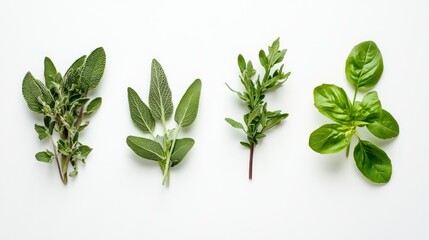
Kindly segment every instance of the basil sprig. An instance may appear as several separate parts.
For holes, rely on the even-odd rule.
[[[382,107],[376,91],[367,92],[361,101],[356,101],[357,94],[359,90],[364,90],[375,86],[381,77],[384,67],[381,52],[375,43],[371,41],[367,41],[359,44],[353,48],[347,59],[345,69],[347,80],[353,85],[355,89],[353,100],[351,102],[343,89],[333,84],[322,84],[314,89],[314,106],[325,116],[337,123],[326,124],[312,132],[309,139],[309,146],[315,151],[322,154],[335,153],[340,151],[346,148],[346,157],[349,153],[350,145],[353,136],[357,136],[358,142],[354,149],[354,157],[357,167],[366,178],[375,183],[386,183],[390,180],[392,172],[391,160],[385,152],[374,144],[366,140],[362,140],[358,134],[357,127],[366,127],[375,136],[381,139],[387,139],[399,136],[399,125],[392,115]]]

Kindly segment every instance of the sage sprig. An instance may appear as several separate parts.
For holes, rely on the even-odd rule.
[[[234,90],[226,84],[231,91],[237,94],[240,99],[247,105],[248,113],[243,116],[244,124],[230,118],[224,118],[232,127],[242,130],[247,136],[247,140],[239,143],[250,150],[249,165],[249,179],[252,179],[253,173],[253,155],[254,149],[260,140],[264,138],[268,130],[280,124],[281,121],[287,118],[288,114],[283,113],[279,110],[275,111],[268,111],[265,96],[268,92],[273,90],[281,86],[286,81],[291,72],[283,73],[283,63],[279,68],[277,65],[282,62],[286,53],[286,49],[280,50],[280,42],[278,37],[268,48],[268,56],[264,50],[259,50],[259,60],[265,72],[262,78],[259,74],[256,78],[256,72],[251,61],[245,61],[244,57],[240,54],[238,57],[238,64],[240,71],[240,80],[245,89],[241,92]]]
[[[172,99],[172,94],[166,76],[162,67],[158,61],[153,58],[151,69],[151,78],[149,94],[149,106],[146,105],[139,96],[132,88],[128,88],[128,98],[131,118],[135,125],[142,131],[150,135],[151,139],[137,136],[128,136],[126,141],[131,150],[141,157],[150,160],[157,161],[163,174],[163,179],[162,184],[169,184],[170,178],[170,169],[180,163],[194,145],[194,140],[191,138],[178,138],[180,130],[191,125],[197,117],[202,82],[197,78],[188,88],[177,106],[174,119],[178,125],[172,129],[167,129],[166,122],[172,115],[174,110]],[[163,129],[163,135],[155,135],[155,130],[156,122],[160,122]]]
[[[22,92],[25,99],[30,110],[43,115],[43,124],[36,124],[35,129],[40,140],[49,139],[52,145],[52,151],[48,150],[37,153],[35,156],[38,161],[49,163],[54,159],[56,163],[62,182],[66,185],[68,180],[67,176],[74,177],[78,175],[78,162],[86,163],[86,159],[92,150],[89,146],[85,145],[79,141],[79,133],[89,125],[89,121],[82,121],[101,107],[102,99],[98,97],[92,100],[87,96],[89,91],[97,87],[103,75],[105,67],[106,57],[104,49],[100,47],[94,50],[88,57],[82,56],[73,63],[64,75],[58,72],[50,58],[46,57],[44,61],[44,73],[45,83],[37,79],[29,72],[24,76],[22,87]],[[67,173],[70,164],[73,169],[68,175]],[[57,138],[54,133],[58,134]]]
[[[384,67],[381,52],[375,43],[371,41],[367,41],[361,43],[354,47],[347,58],[345,70],[347,80],[353,85],[355,90],[353,100],[351,102],[343,89],[333,84],[324,84],[319,86],[314,89],[314,104],[321,113],[337,123],[326,124],[315,130],[310,136],[309,141],[309,145],[314,151],[324,154],[338,152],[346,148],[346,156],[348,156],[352,138],[355,134],[358,139],[358,143],[354,149],[354,157],[357,167],[366,178],[375,183],[386,183],[390,180],[392,172],[391,160],[385,152],[374,144],[366,140],[362,140],[358,134],[357,127],[366,127],[375,136],[381,139],[387,139],[395,137],[399,135],[399,125],[392,115],[382,107],[376,91],[372,91],[365,94],[362,101],[356,101],[357,94],[359,90],[364,90],[375,86],[381,77]]]

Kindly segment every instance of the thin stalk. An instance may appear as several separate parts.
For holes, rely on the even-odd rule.
[[[65,179],[64,179],[60,163],[57,152],[56,146],[52,138],[52,135],[50,138],[53,148],[53,149],[55,160],[57,164],[58,169],[60,177],[62,181],[65,185],[67,184],[67,180]]]
[[[169,184],[169,177],[170,163],[171,157],[175,144],[176,140],[180,130],[180,124],[176,131],[176,133],[173,140],[172,145],[170,147],[170,151],[168,153],[166,161],[166,165],[165,166],[163,175],[164,175],[162,184],[164,185],[166,181],[167,180],[168,180],[167,185]]]
[[[253,159],[254,147],[255,147],[253,143],[251,143],[250,146],[250,151],[249,166],[249,180],[252,180],[253,172]]]

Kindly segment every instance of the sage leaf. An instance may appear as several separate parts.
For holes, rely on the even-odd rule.
[[[44,62],[44,71],[45,83],[48,88],[51,88],[52,86],[52,82],[55,82],[55,79],[57,72],[56,68],[51,59],[47,57],[45,57]]]
[[[396,137],[399,135],[399,125],[393,116],[387,111],[383,109],[382,112],[381,116],[375,121],[367,125],[367,129],[375,136],[381,139],[387,139],[391,138]]]
[[[155,127],[155,121],[148,106],[143,102],[139,96],[132,88],[128,88],[128,99],[130,112],[132,121],[135,123],[138,128],[144,132],[153,132]]]
[[[179,103],[176,110],[175,115],[175,120],[178,125],[182,127],[187,127],[193,123],[197,116],[201,91],[202,84],[200,79],[196,79],[189,87],[186,91]]]
[[[225,121],[229,123],[232,127],[239,129],[242,129],[244,132],[245,130],[242,124],[241,123],[234,120],[230,118],[225,118]]]
[[[354,152],[354,158],[357,166],[361,173],[371,181],[377,183],[386,183],[390,180],[392,172],[392,167],[390,159],[385,152],[370,142],[364,140],[360,140],[356,146]]]
[[[382,56],[380,51],[377,45],[372,41],[365,41],[355,46],[351,51],[347,59],[345,71],[347,80],[354,86],[357,88],[369,88],[374,86],[378,82],[381,77],[384,68]]]
[[[86,61],[82,70],[81,77],[81,84],[83,88],[87,90],[96,88],[98,85],[104,73],[105,66],[106,62],[106,55],[104,49],[100,47],[91,52],[91,53],[86,60]]]
[[[128,136],[126,141],[129,147],[139,156],[149,160],[159,161],[159,160],[163,159],[164,155],[164,152],[161,145],[157,142],[146,138],[133,136]]]
[[[47,163],[51,163],[52,159],[54,155],[53,153],[48,150],[40,152],[38,152],[35,156],[38,161]]]
[[[375,121],[381,116],[382,110],[382,106],[380,100],[379,100],[377,92],[373,91],[366,94],[361,102],[356,102],[356,103],[353,109],[354,113],[354,120],[355,124],[359,126],[374,122]]]
[[[347,123],[351,122],[351,104],[349,99],[347,95],[343,89],[335,85],[331,84],[324,84],[315,88],[313,93],[314,97],[314,105],[319,111],[321,113],[337,123]]]
[[[43,99],[43,94],[39,84],[36,83],[37,80],[34,78],[30,72],[28,72],[25,76],[23,80],[22,89],[22,93],[27,103],[29,109],[35,112],[39,113],[43,113],[43,104],[39,101],[39,97]]]
[[[88,116],[92,114],[97,111],[100,107],[102,103],[102,98],[100,97],[96,97],[98,98],[94,98],[88,105],[85,111],[85,116]]]
[[[346,147],[350,142],[352,135],[348,133],[346,128],[339,124],[325,124],[311,133],[309,140],[309,146],[315,151],[322,154],[335,153],[340,151]]]
[[[151,79],[149,97],[149,104],[152,115],[155,119],[165,119],[163,120],[169,119],[173,112],[173,108],[172,95],[167,80],[167,78],[162,67],[156,59],[153,59],[151,69]]]
[[[171,156],[172,163],[172,167],[173,167],[180,163],[184,158],[193,146],[195,142],[192,138],[184,138],[180,139],[176,139],[175,145]]]
[[[85,55],[84,55],[73,62],[73,63],[66,72],[65,76],[66,75],[68,75],[73,71],[77,72],[80,76],[80,73],[82,70],[86,60],[87,56]],[[80,68],[80,72],[79,70]],[[58,81],[57,83],[59,83]]]

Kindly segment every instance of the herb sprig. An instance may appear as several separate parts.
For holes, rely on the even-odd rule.
[[[149,107],[143,102],[137,93],[132,88],[128,88],[128,97],[131,119],[140,130],[151,135],[152,139],[134,136],[128,136],[126,141],[129,147],[140,157],[150,160],[157,161],[163,174],[163,179],[162,184],[169,184],[170,178],[170,168],[179,164],[184,158],[193,146],[195,141],[191,138],[178,138],[180,130],[191,125],[197,117],[202,82],[198,78],[190,85],[177,106],[174,118],[178,127],[171,129],[167,129],[166,122],[172,115],[174,110],[172,99],[172,94],[166,76],[162,67],[156,59],[153,59],[151,69],[151,78],[149,96]],[[155,135],[155,129],[156,121],[160,121],[164,132],[162,135]]]
[[[232,127],[242,130],[247,136],[247,140],[239,143],[250,150],[249,165],[249,179],[253,178],[253,155],[254,149],[260,140],[264,138],[268,130],[280,124],[280,122],[288,117],[288,113],[281,113],[281,111],[268,111],[265,99],[265,95],[269,92],[278,88],[286,81],[291,72],[283,73],[283,63],[278,69],[277,64],[282,62],[286,53],[287,49],[279,50],[280,42],[278,37],[268,48],[268,56],[263,49],[259,51],[259,60],[265,72],[263,76],[259,75],[256,77],[256,72],[251,61],[245,61],[244,57],[240,54],[238,57],[238,64],[240,71],[240,80],[245,89],[243,92],[235,91],[226,84],[231,91],[237,94],[240,99],[247,105],[248,112],[243,118],[245,127],[239,122],[230,118],[224,118]]]
[[[92,150],[89,146],[82,144],[79,140],[79,134],[89,125],[89,121],[82,122],[88,116],[95,112],[101,106],[102,100],[99,96],[91,101],[87,95],[89,91],[97,87],[103,75],[105,67],[106,57],[104,49],[100,47],[94,50],[88,57],[82,56],[74,62],[64,75],[58,72],[52,61],[47,56],[44,61],[44,71],[45,83],[38,80],[29,72],[25,75],[22,85],[22,92],[25,99],[30,110],[43,115],[44,125],[35,124],[35,129],[38,134],[40,140],[49,139],[52,145],[52,151],[48,150],[37,153],[35,156],[38,161],[49,163],[54,159],[57,165],[62,182],[67,185],[69,163],[73,168],[69,175],[71,177],[77,176],[78,172],[78,162],[86,163],[86,159]],[[58,133],[58,139],[55,138],[54,132]]]
[[[366,178],[375,183],[386,183],[390,180],[392,172],[391,160],[385,152],[374,144],[366,140],[362,140],[358,134],[357,127],[366,127],[375,136],[381,139],[387,139],[399,136],[399,125],[392,115],[387,111],[383,109],[376,90],[369,92],[363,97],[362,101],[356,101],[358,91],[370,88],[376,85],[381,77],[384,67],[381,52],[375,43],[371,41],[367,41],[361,43],[354,47],[347,58],[345,70],[347,80],[353,85],[355,89],[353,100],[351,102],[343,89],[333,84],[324,84],[319,86],[314,89],[314,105],[321,113],[337,123],[326,124],[315,130],[310,136],[309,141],[309,145],[314,151],[324,154],[338,152],[346,148],[346,156],[348,156],[352,137],[356,135],[358,139],[358,143],[354,150],[354,157],[357,167]]]

